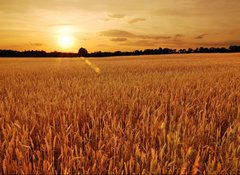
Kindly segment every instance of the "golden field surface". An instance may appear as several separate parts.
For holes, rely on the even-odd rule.
[[[0,58],[0,174],[94,174],[219,174],[240,174],[240,54],[184,54],[181,55],[141,56],[133,57],[90,58],[89,61],[100,68],[100,74],[96,72],[80,58]]]

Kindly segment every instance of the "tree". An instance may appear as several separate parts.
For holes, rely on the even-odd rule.
[[[189,53],[193,53],[193,49],[192,48],[188,48],[187,52]]]
[[[229,49],[231,52],[240,52],[240,46],[230,46]]]
[[[83,48],[80,48],[78,54],[79,57],[84,57],[88,56],[88,52],[87,49]]]

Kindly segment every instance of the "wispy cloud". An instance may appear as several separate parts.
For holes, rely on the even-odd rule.
[[[240,40],[226,40],[224,41],[218,41],[206,42],[202,42],[192,43],[195,45],[199,47],[201,46],[208,47],[227,47],[233,45],[240,45]]]
[[[124,18],[126,16],[123,14],[118,14],[110,13],[112,14],[108,14],[108,17],[112,18],[116,18],[121,19],[119,18]]]
[[[185,36],[182,34],[177,34],[173,37],[176,39],[183,38]]]
[[[159,45],[160,43],[158,41],[150,40],[138,40],[136,41],[130,41],[123,43],[119,44],[121,45],[132,46],[139,46],[150,47],[154,47]]]
[[[35,43],[29,42],[29,45],[32,46],[38,46],[39,47],[45,45],[42,43]]]
[[[108,31],[104,31],[100,32],[101,37],[102,36],[108,37],[112,37],[129,38],[146,39],[163,40],[172,38],[169,36],[153,35],[136,34],[132,33],[128,31],[122,30],[106,30]]]
[[[208,34],[203,34],[196,36],[195,39],[201,39],[205,38]]]
[[[28,47],[30,46],[33,47],[41,47],[45,45],[42,43],[36,43],[28,42],[30,43],[17,44],[9,45],[8,47],[18,48],[23,47],[29,46]]]
[[[127,38],[112,38],[111,41],[116,42],[122,42],[127,41]]]
[[[128,23],[133,24],[143,21],[147,21],[146,20],[145,18],[135,18],[131,19]]]
[[[132,37],[136,37],[136,35],[130,32],[122,30],[108,30],[100,32],[101,37],[102,36],[111,37],[127,37],[131,38]]]

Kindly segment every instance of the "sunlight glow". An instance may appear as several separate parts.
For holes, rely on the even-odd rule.
[[[69,48],[73,46],[73,37],[72,36],[67,34],[62,34],[64,35],[60,35],[59,38],[59,45],[63,48]]]
[[[59,44],[61,48],[66,49],[71,48],[74,44],[74,39],[73,35],[74,37],[73,33],[74,33],[73,27],[69,26],[59,26],[57,29],[58,40],[58,44]]]

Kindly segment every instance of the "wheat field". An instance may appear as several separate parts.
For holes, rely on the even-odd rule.
[[[191,54],[189,55],[175,55],[99,58],[92,58],[88,60],[99,68],[100,72],[96,73],[92,68],[79,58],[0,58],[0,174],[194,174],[240,174],[240,54]]]

